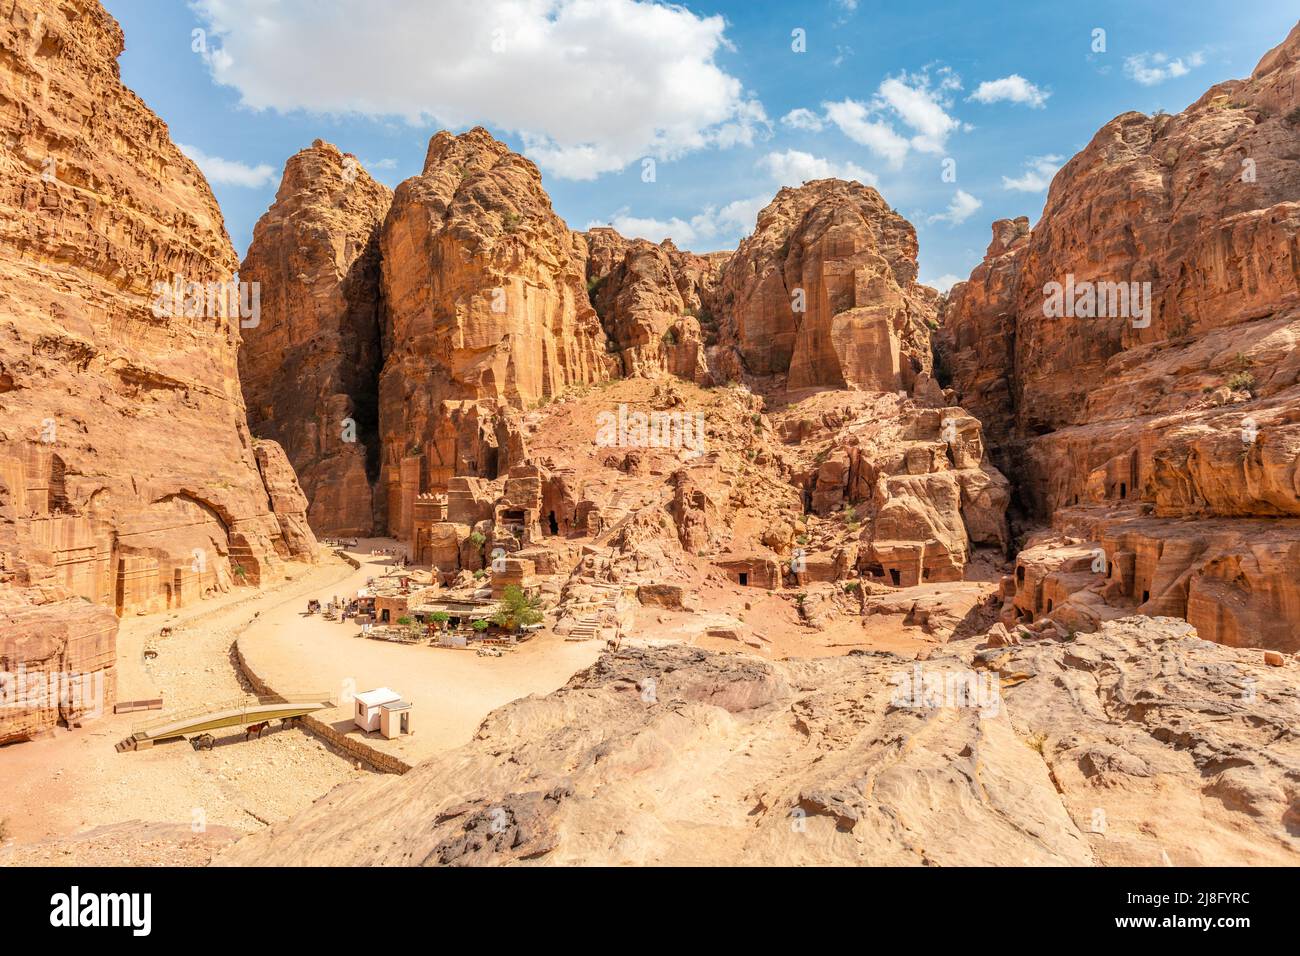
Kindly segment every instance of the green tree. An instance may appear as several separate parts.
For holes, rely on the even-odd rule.
[[[429,619],[438,626],[439,629],[443,629],[451,617],[447,612],[441,611],[436,611],[430,615]]]
[[[517,627],[540,623],[543,617],[538,598],[528,596],[518,585],[508,585],[505,589],[502,599],[492,617],[493,623],[508,630],[513,630]]]

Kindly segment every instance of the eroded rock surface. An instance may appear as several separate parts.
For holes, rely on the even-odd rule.
[[[1186,617],[1208,638],[1293,649],[1300,622],[1296,543],[1300,516],[1300,275],[1294,250],[1300,230],[1300,167],[1293,150],[1300,113],[1300,33],[1299,26],[1244,79],[1219,83],[1176,115],[1125,113],[1108,123],[1054,178],[1041,221],[1030,231],[1026,220],[998,221],[984,263],[952,290],[944,312],[946,360],[958,401],[983,421],[993,442],[992,456],[1017,486],[1025,526],[1053,522],[1064,534],[1089,537],[1125,576],[1108,592],[1119,608]],[[1049,316],[1053,282],[1074,292],[1067,315]]]
[[[893,211],[874,188],[840,180],[817,180],[796,188],[783,188],[758,217],[755,232],[744,240],[721,274],[717,311],[725,317],[723,337],[737,349],[745,371],[755,375],[784,375],[789,389],[821,387],[892,391],[911,387],[918,372],[929,371],[931,362],[927,324],[935,322],[936,292],[917,284],[917,242],[913,225]]]
[[[820,863],[899,865],[1296,864],[1300,704],[1293,673],[1264,667],[1257,657],[1197,639],[1186,623],[1129,618],[1067,643],[1051,642],[917,662],[883,653],[780,664],[678,646],[624,649],[607,655],[551,696],[519,700],[489,715],[471,744],[419,766],[405,776],[342,786],[294,820],[247,837],[217,860],[223,865],[699,864]]]
[[[286,558],[312,559],[316,542],[294,514],[277,514],[258,466],[235,365],[241,322],[250,299],[214,294],[208,284],[228,283],[238,265],[215,200],[198,168],[170,141],[166,126],[120,81],[117,62],[125,41],[117,23],[93,0],[55,4],[18,0],[8,5],[0,25],[0,397],[0,588],[6,592],[6,623],[0,631],[0,655],[11,669],[28,658],[107,670],[114,660],[112,624],[85,601],[125,614],[177,607],[237,584],[278,579]],[[180,289],[181,301],[166,301],[162,289]],[[292,482],[292,473],[275,478],[284,489]]]
[[[240,375],[253,434],[278,441],[285,449],[310,503],[309,520],[318,533],[340,536],[367,535],[375,531],[374,487],[377,483],[379,460],[377,384],[381,361],[381,311],[378,234],[392,199],[391,190],[371,178],[358,161],[319,139],[287,161],[276,201],[259,222],[239,274],[244,281],[261,283],[262,317],[257,327],[245,329],[239,354]]]
[[[422,174],[399,185],[381,233],[382,285],[386,311],[379,408],[388,529],[400,538],[410,535],[411,502],[418,493],[444,491],[452,475],[497,476],[507,465],[477,457],[480,446],[491,445],[471,429],[468,448],[454,437],[467,432],[449,426],[455,403],[482,402],[478,417],[489,419],[500,409],[523,409],[556,397],[570,387],[605,380],[612,370],[600,322],[588,299],[579,242],[553,211],[535,164],[513,152],[480,127],[458,136],[443,131],[431,139]],[[487,436],[497,432],[495,423],[485,428]]]

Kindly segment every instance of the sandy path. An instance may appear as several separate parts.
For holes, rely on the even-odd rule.
[[[301,731],[277,731],[245,744],[239,736],[225,737],[212,752],[196,752],[184,741],[134,753],[117,753],[113,745],[130,734],[133,725],[158,713],[106,715],[76,731],[58,730],[50,737],[0,748],[0,815],[11,839],[21,844],[132,820],[175,823],[188,827],[197,821],[247,831],[298,812],[335,785],[363,773]],[[264,590],[239,589],[174,614],[125,619],[119,637],[119,700],[163,696],[168,710],[239,696],[245,691],[229,658],[235,635],[250,618],[281,603],[297,607],[302,594],[328,588],[353,570],[328,552],[319,566],[295,566],[292,580]],[[59,849],[43,857],[38,851],[21,853],[22,862],[78,863],[82,855]],[[141,653],[146,642],[158,649],[158,658],[144,662]],[[171,638],[156,638],[162,625],[175,628]]]
[[[358,571],[326,550],[320,566],[294,566],[293,579],[264,590],[239,589],[174,613],[125,619],[120,629],[118,651],[119,699],[163,697],[167,711],[233,698],[247,692],[231,655],[237,636],[258,673],[282,693],[321,690],[337,695],[346,677],[359,689],[388,684],[413,701],[416,735],[381,745],[413,761],[467,742],[489,711],[527,693],[549,693],[597,658],[599,641],[569,643],[546,633],[501,658],[481,658],[472,652],[401,646],[358,638],[356,626],[301,615],[308,599],[348,595],[392,566],[393,559],[366,553],[373,547],[396,547],[392,540],[360,541],[354,557],[363,564]],[[204,862],[220,839],[197,838],[181,847],[174,838],[150,841],[152,832],[185,833],[196,823],[208,828],[210,834],[251,831],[300,812],[337,784],[368,774],[302,731],[277,729],[246,743],[238,731],[229,731],[211,752],[197,752],[182,740],[139,752],[117,753],[113,745],[130,734],[133,725],[159,714],[107,715],[75,731],[60,730],[45,739],[0,748],[0,816],[11,843],[0,851],[0,865]],[[350,726],[350,709],[332,714],[341,727]],[[164,625],[174,630],[168,638],[157,636]],[[145,647],[158,653],[145,661]]]
[[[573,674],[593,663],[604,646],[598,641],[568,642],[545,631],[499,658],[479,657],[474,651],[400,645],[361,638],[356,624],[326,621],[321,615],[304,616],[305,599],[267,611],[239,638],[240,649],[255,672],[281,694],[326,690],[338,701],[346,688],[362,691],[387,685],[412,703],[413,735],[388,742],[370,734],[371,745],[413,763],[469,742],[482,719],[495,708],[528,694],[547,694],[564,685]],[[361,569],[315,595],[323,601],[350,595],[389,567],[391,559],[366,554],[372,546],[393,546],[392,541],[361,541],[352,556],[363,563]],[[352,728],[351,704],[317,716],[344,731]]]

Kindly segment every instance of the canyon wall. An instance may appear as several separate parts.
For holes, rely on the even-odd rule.
[[[410,537],[415,495],[445,490],[452,475],[496,476],[509,468],[508,448],[497,443],[495,418],[553,399],[570,388],[607,380],[616,364],[607,353],[605,334],[587,295],[581,241],[553,211],[536,166],[478,127],[459,136],[441,131],[430,140],[422,173],[398,186],[380,236],[385,321],[383,332],[384,361],[379,383],[379,421],[387,530],[399,538]],[[462,426],[467,416],[483,422],[483,428]],[[482,411],[469,412],[467,404],[483,404]]]
[[[166,126],[120,81],[117,60],[124,46],[120,26],[93,0],[13,0],[0,24],[0,417],[0,588],[7,608],[0,634],[0,670],[12,671],[29,661],[42,668],[112,667],[116,614],[158,611],[189,603],[214,590],[278,579],[287,558],[313,559],[315,542],[299,514],[274,511],[247,425],[235,361],[241,321],[255,321],[253,308],[241,319],[238,294],[223,294],[238,264],[213,195],[196,166],[171,143]],[[281,507],[302,507],[291,495],[280,495]],[[180,290],[178,302],[160,290]]]
[[[937,293],[916,283],[916,232],[871,187],[827,179],[780,191],[737,252],[699,255],[600,228],[572,233],[552,210],[536,167],[479,128],[460,135],[442,132],[431,139],[422,173],[401,183],[391,200],[367,178],[344,182],[345,157],[321,142],[291,158],[275,204],[261,221],[242,274],[263,283],[266,321],[245,340],[240,364],[254,432],[279,439],[301,475],[316,530],[356,534],[368,500],[375,510],[373,526],[411,544],[417,554],[458,552],[469,527],[442,528],[454,479],[497,479],[530,462],[526,437],[533,410],[613,378],[681,379],[707,388],[744,380],[776,395],[825,388],[869,393],[913,391],[924,413],[865,456],[851,449],[792,476],[817,514],[858,504],[869,519],[867,541],[889,539],[889,548],[864,550],[864,567],[900,569],[900,580],[960,579],[973,542],[958,513],[977,515],[973,541],[1005,549],[1005,482],[984,459],[978,426],[931,381],[930,329],[936,324]],[[357,443],[346,447],[331,431],[344,411],[356,412],[377,394],[377,436],[364,427]],[[935,454],[902,453],[899,442],[934,443]],[[948,437],[947,422],[975,424],[974,430]],[[935,475],[897,479],[889,489],[876,484],[885,475]]]
[[[238,365],[253,434],[275,440],[284,448],[311,504],[307,515],[316,533],[341,536],[370,535],[382,521],[382,503],[374,500],[380,457],[376,387],[382,360],[380,341],[382,321],[379,260],[379,231],[392,200],[391,190],[371,178],[356,159],[319,140],[287,160],[275,203],[256,225],[253,240],[239,272],[242,280],[261,284],[262,322],[244,332]]]
[[[1300,623],[1300,231],[1300,161],[1294,149],[1300,130],[1300,31],[1299,26],[1244,79],[1219,83],[1179,115],[1125,113],[1110,122],[1055,175],[1040,223],[999,220],[984,262],[949,294],[944,311],[944,359],[959,401],[986,423],[996,461],[1012,476],[1024,526],[1053,521],[1062,532],[1094,542],[1107,553],[1094,587],[1127,608],[1186,617],[1207,640],[1296,650]]]

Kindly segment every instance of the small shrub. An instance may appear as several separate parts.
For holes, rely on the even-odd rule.
[[[478,531],[475,531],[470,534],[468,539],[473,546],[480,547],[485,543],[486,539],[482,533]]]
[[[1255,390],[1256,384],[1254,377],[1250,372],[1238,372],[1229,378],[1227,382],[1228,387],[1235,391],[1247,391],[1253,395]]]
[[[396,624],[404,626],[408,626],[414,623],[412,618],[408,616],[404,615],[397,619]]]
[[[488,621],[480,619],[472,622],[470,626],[475,631],[480,633],[486,630],[489,626]]]
[[[662,335],[662,341],[665,346],[676,346],[678,343],[674,330],[670,328]]]

